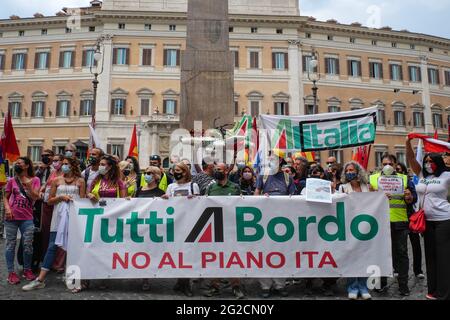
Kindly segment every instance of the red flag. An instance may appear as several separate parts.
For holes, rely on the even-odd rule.
[[[367,170],[369,159],[370,155],[371,145],[367,146],[361,146],[356,148],[356,150],[354,149],[353,153],[352,160],[359,163],[363,168]]]
[[[286,150],[287,148],[287,141],[286,132],[287,131],[283,130],[280,136],[278,143],[277,142],[276,148],[282,150]]]
[[[436,128],[434,135],[434,137],[433,138],[437,140],[439,139],[438,132],[438,131]]]
[[[136,125],[134,125],[134,127],[131,139],[130,147],[129,151],[128,156],[135,157],[137,160],[139,156],[137,140]]]
[[[2,153],[2,158],[11,162],[15,162],[20,156],[20,152],[15,135],[12,123],[10,112],[7,112],[7,116],[5,118],[4,125],[4,129],[3,133],[1,137]]]
[[[410,133],[407,138],[412,139],[417,138],[423,140],[425,152],[437,153],[441,153],[450,152],[450,143],[446,142],[436,139],[423,135],[414,133]]]

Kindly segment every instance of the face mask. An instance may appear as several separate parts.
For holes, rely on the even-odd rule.
[[[134,165],[133,164],[129,164],[129,166],[128,167],[130,171],[134,170]]]
[[[44,156],[42,157],[42,161],[45,165],[49,165],[51,161],[49,157],[48,156]]]
[[[94,165],[94,166],[98,163],[98,159],[94,157],[90,157],[89,159],[89,163],[90,165]]]
[[[425,169],[429,174],[433,174],[434,173],[436,169],[436,165],[433,163],[426,163],[425,165]]]
[[[71,169],[70,165],[62,165],[62,172],[65,174],[69,173],[71,170]]]
[[[71,151],[66,151],[65,153],[65,157],[71,158],[73,156],[73,152]]]
[[[145,180],[147,184],[149,184],[153,182],[153,176],[151,175],[145,175]]]
[[[59,170],[61,168],[62,164],[58,161],[57,162],[53,162],[52,166],[55,170]]]
[[[100,175],[105,175],[108,171],[106,167],[107,166],[100,166],[98,172]]]
[[[387,165],[383,167],[383,171],[384,175],[391,175],[393,174],[395,170],[394,167],[391,166],[391,165]]]
[[[223,172],[215,171],[214,176],[215,179],[219,181],[221,181],[225,179],[225,174]]]
[[[18,165],[15,165],[14,168],[15,172],[20,175],[23,171],[24,171],[22,167]]]
[[[346,173],[346,178],[348,181],[352,181],[356,179],[357,178],[357,174],[355,173]]]
[[[181,173],[174,173],[174,176],[175,180],[179,181],[180,180],[183,178],[183,174]]]
[[[243,178],[246,180],[248,180],[252,179],[253,176],[252,173],[248,172],[244,172],[243,174]]]
[[[131,172],[132,171],[127,169],[123,171],[124,176],[126,177],[130,175]]]

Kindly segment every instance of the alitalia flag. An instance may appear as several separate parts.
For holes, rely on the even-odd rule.
[[[374,143],[376,136],[376,119],[377,107],[373,107],[354,111],[302,116],[285,116],[261,115],[262,127],[267,130],[268,139],[271,147],[281,146],[288,151],[297,151],[310,152],[315,151],[340,149],[372,144]]]

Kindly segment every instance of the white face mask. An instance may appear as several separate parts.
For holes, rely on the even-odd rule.
[[[433,174],[434,172],[433,168],[432,167],[431,163],[426,163],[425,165],[425,169],[429,174]]]
[[[387,165],[383,167],[383,171],[384,175],[391,175],[393,174],[395,170],[394,167],[391,166],[391,165]]]
[[[98,173],[101,175],[105,175],[108,171],[106,167],[107,166],[99,166]]]

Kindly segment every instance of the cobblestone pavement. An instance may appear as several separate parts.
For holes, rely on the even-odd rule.
[[[74,294],[67,290],[63,281],[63,275],[52,272],[47,279],[46,288],[29,292],[23,292],[20,288],[28,282],[24,278],[18,286],[9,285],[6,280],[7,276],[4,253],[5,241],[0,238],[0,300],[18,300],[22,299],[41,300],[153,300],[225,299],[235,300],[229,287],[223,288],[221,295],[213,298],[205,298],[202,294],[204,288],[209,281],[199,281],[194,284],[194,298],[188,298],[181,294],[173,291],[176,280],[172,279],[155,279],[150,282],[151,290],[147,292],[141,291],[141,282],[137,280],[109,280],[105,282],[107,289],[101,291],[98,281],[93,281],[90,289],[80,293]],[[315,278],[314,282],[313,295],[305,295],[305,281],[301,280],[299,284],[290,284],[288,288],[289,298],[272,297],[271,299],[318,300],[347,300],[345,287],[346,279],[339,279],[335,290],[335,296],[329,297],[324,296],[321,290],[321,280]],[[420,280],[413,275],[411,265],[409,285],[412,294],[408,297],[403,297],[398,294],[398,285],[392,278],[388,282],[390,288],[385,294],[372,293],[373,300],[424,300],[426,292],[426,279]],[[243,279],[248,300],[259,300],[259,287],[257,281],[253,279]],[[16,266],[21,276],[22,270]]]

